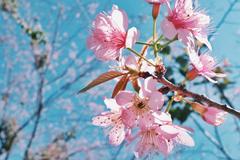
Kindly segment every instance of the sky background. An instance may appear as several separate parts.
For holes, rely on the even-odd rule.
[[[49,70],[45,75],[46,79],[43,90],[43,102],[45,106],[41,117],[37,134],[32,147],[31,152],[35,155],[60,133],[70,130],[74,127],[76,135],[76,139],[70,140],[68,144],[69,151],[81,150],[69,158],[75,160],[95,159],[104,160],[130,160],[133,156],[134,145],[114,147],[109,145],[107,140],[106,133],[102,128],[91,125],[91,118],[106,109],[103,104],[103,97],[112,95],[109,91],[112,89],[113,82],[98,87],[82,95],[76,95],[75,93],[95,77],[108,69],[108,64],[95,60],[92,52],[86,49],[85,41],[89,33],[91,22],[100,11],[109,11],[114,3],[126,11],[129,17],[130,22],[129,27],[136,26],[140,31],[140,40],[144,42],[152,33],[151,6],[142,0],[19,0],[19,14],[24,19],[32,26],[39,28],[44,31],[51,45],[51,49],[53,53],[52,60]],[[1,12],[0,23],[0,36],[3,40],[0,43],[0,66],[0,89],[2,94],[11,86],[12,94],[5,110],[6,114],[0,114],[0,117],[15,118],[19,125],[25,122],[35,110],[34,105],[36,99],[35,95],[38,75],[35,73],[31,64],[32,60],[29,55],[31,48],[29,44],[29,39],[21,29],[8,14]],[[239,77],[240,73],[240,1],[236,0],[195,0],[195,5],[204,10],[211,16],[213,34],[211,38],[213,49],[212,55],[216,58],[219,63],[223,63],[227,59],[231,65],[232,72],[227,75],[237,83],[230,87],[226,92],[235,106],[239,106],[240,99],[236,90],[240,85]],[[177,148],[175,152],[169,156],[169,159],[189,160],[196,159],[212,160],[227,159],[217,147],[209,141],[190,117],[183,125],[188,126],[194,129],[193,135],[196,145],[194,148]],[[215,128],[203,122],[195,113],[192,117],[197,120],[201,126],[215,136],[218,131],[222,141],[225,149],[232,158],[237,160],[240,159],[239,149],[240,147],[240,136],[239,131],[236,131],[234,119],[228,114],[226,123],[219,127],[217,132]],[[24,130],[20,137],[19,143],[15,146],[9,159],[12,160],[21,160],[23,156],[23,152],[30,135],[33,128],[33,122]],[[211,86],[207,86],[208,94],[218,101],[222,101],[215,96]],[[149,159],[165,159],[161,155],[149,157]],[[205,88],[196,91],[204,93]],[[160,25],[161,17],[158,22],[158,28]],[[3,103],[0,103],[0,108],[3,108]],[[165,8],[160,14],[164,15]],[[9,81],[9,73],[11,73],[10,82]],[[181,48],[178,43],[176,48]]]

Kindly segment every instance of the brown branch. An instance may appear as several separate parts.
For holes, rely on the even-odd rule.
[[[190,91],[181,86],[176,85],[169,81],[163,76],[159,76],[157,77],[148,73],[147,73],[142,74],[141,72],[140,76],[142,77],[151,76],[155,79],[160,83],[161,83],[166,86],[171,90],[177,92],[182,95],[186,97],[190,97],[194,99],[199,102],[204,102],[208,104],[208,106],[214,107],[227,112],[235,116],[240,119],[240,111],[237,110],[232,108],[225,104],[221,104],[214,101],[203,95],[198,94]]]
[[[168,87],[172,90],[177,92],[182,95],[188,97],[190,97],[196,100],[196,101],[203,102],[207,103],[209,106],[217,108],[227,112],[233,115],[234,115],[240,119],[240,111],[237,110],[232,108],[225,104],[220,104],[214,101],[203,95],[198,94],[190,91],[180,86],[175,85],[169,81],[164,77],[160,77],[162,78],[157,78],[158,81]]]

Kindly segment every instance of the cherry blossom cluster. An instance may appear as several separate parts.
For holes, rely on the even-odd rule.
[[[173,8],[168,0],[145,0],[152,6],[153,28],[153,36],[146,42],[138,42],[139,32],[136,27],[128,28],[128,18],[126,13],[115,5],[109,13],[104,12],[99,14],[93,22],[92,27],[91,34],[87,40],[87,47],[94,52],[98,59],[104,61],[113,61],[118,65],[95,80],[81,91],[86,91],[92,87],[111,79],[118,79],[111,98],[105,98],[104,102],[108,110],[93,118],[92,123],[97,126],[108,128],[109,141],[113,145],[119,145],[125,141],[129,143],[136,141],[135,154],[138,157],[142,157],[150,153],[161,153],[166,156],[171,152],[176,145],[194,146],[194,141],[191,135],[193,131],[189,128],[180,126],[173,123],[171,116],[169,112],[173,101],[177,102],[182,101],[191,105],[193,110],[199,113],[204,121],[212,125],[217,126],[223,123],[226,112],[208,104],[193,101],[177,92],[171,99],[167,99],[166,93],[162,91],[159,87],[164,86],[158,78],[163,77],[166,71],[164,62],[158,52],[174,41],[180,41],[186,49],[186,54],[188,54],[190,67],[186,75],[186,81],[193,81],[197,76],[202,76],[213,83],[217,83],[216,77],[226,77],[224,73],[215,73],[216,63],[213,57],[208,53],[200,53],[200,48],[206,46],[211,52],[212,48],[208,38],[210,31],[210,17],[200,10],[193,7],[192,0],[176,0]],[[167,9],[167,15],[160,24],[161,36],[157,37],[157,18],[161,9],[159,8],[164,5]],[[138,52],[132,48],[136,43],[144,46],[141,52]],[[154,54],[146,56],[146,50],[152,47]],[[124,56],[123,49],[130,51],[131,55]],[[127,87],[128,82],[131,82],[132,87]],[[149,59],[151,55],[153,58]]]

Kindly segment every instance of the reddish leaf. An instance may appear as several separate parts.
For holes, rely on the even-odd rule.
[[[124,90],[125,90],[126,87],[129,79],[128,75],[124,75],[118,82],[116,85],[112,94],[112,98],[113,98],[117,95],[119,91]]]
[[[138,84],[136,77],[135,79],[134,79],[130,82],[132,82],[132,85],[135,91],[138,92],[139,92],[140,88]]]
[[[127,73],[123,73],[118,71],[110,71],[105,73],[104,73],[97,78],[91,82],[85,87],[78,92],[78,93],[82,93],[85,92],[90,89],[96,86],[108,81],[120,76],[124,75]]]

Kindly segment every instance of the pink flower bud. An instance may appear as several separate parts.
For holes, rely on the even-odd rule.
[[[151,4],[161,4],[169,2],[169,0],[147,0],[145,1]]]
[[[198,73],[196,69],[194,67],[193,69],[187,72],[186,78],[191,81],[192,80],[194,80],[198,75]]]
[[[145,1],[151,4],[153,4],[152,15],[153,19],[156,19],[158,16],[160,9],[160,5],[164,3],[168,3],[170,1],[168,0],[147,0]]]
[[[191,105],[193,109],[194,110],[200,114],[202,116],[203,120],[212,125],[217,126],[221,125],[224,121],[225,120],[224,117],[227,113],[226,112],[213,107],[205,107],[204,105],[194,102],[192,102]]]
[[[224,121],[225,120],[224,117],[227,113],[223,111],[213,107],[208,107],[207,109],[202,116],[203,118],[206,122],[215,126],[221,125]]]

